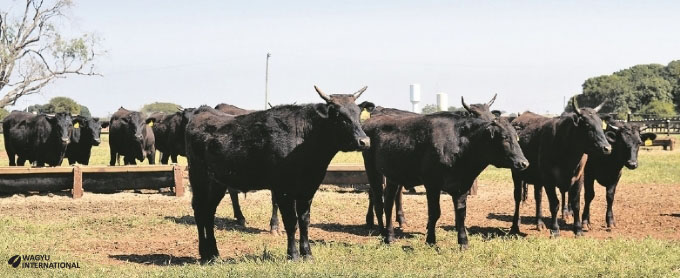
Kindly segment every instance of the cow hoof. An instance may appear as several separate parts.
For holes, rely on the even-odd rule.
[[[537,223],[537,229],[538,231],[542,231],[546,229],[546,227],[544,223],[544,222],[541,221]]]
[[[390,235],[384,238],[384,243],[386,244],[390,244],[394,242],[395,242],[395,240],[394,235]]]
[[[468,249],[469,247],[469,245],[467,244],[460,244],[460,251],[464,251]]]
[[[511,228],[509,232],[510,235],[518,235],[520,234],[520,230],[519,227],[514,226],[512,227]]]
[[[576,230],[578,231],[574,231],[576,237],[580,237],[584,236],[584,234],[582,230]]]
[[[245,227],[247,222],[246,223],[246,219],[242,218],[244,219],[237,219],[237,224],[241,226]]]
[[[558,230],[551,230],[550,233],[550,237],[553,238],[559,238],[560,236],[560,231]]]
[[[271,229],[270,232],[271,235],[274,236],[279,236],[280,234],[278,230],[279,229]]]
[[[306,255],[302,256],[303,261],[308,262],[312,262],[314,261],[314,257],[311,255]]]
[[[589,220],[583,220],[582,223],[582,227],[585,227],[590,231],[592,228],[590,223]]]

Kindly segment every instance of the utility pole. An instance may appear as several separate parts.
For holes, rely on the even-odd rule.
[[[265,83],[265,95],[264,108],[265,110],[269,108],[269,102],[268,83],[268,73],[269,63],[269,59],[271,56],[272,55],[268,52],[266,56],[266,64]]]

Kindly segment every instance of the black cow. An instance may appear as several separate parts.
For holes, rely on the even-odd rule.
[[[98,146],[101,142],[100,136],[102,128],[106,128],[109,124],[109,122],[100,122],[98,118],[78,116],[80,115],[72,117],[80,122],[75,124],[65,155],[70,165],[77,163],[84,165],[88,165],[90,160],[91,150],[93,146]]]
[[[155,148],[162,153],[160,160],[160,164],[168,164],[169,159],[171,159],[173,163],[177,163],[177,155],[186,156],[184,132],[187,124],[193,117],[195,109],[193,108],[186,108],[172,114],[159,113],[155,113],[148,117],[146,122],[152,125],[152,129],[155,137]]]
[[[464,104],[469,114],[445,112],[401,118],[389,117],[380,117],[372,118],[364,122],[364,130],[371,139],[371,148],[363,153],[365,167],[373,192],[374,202],[378,208],[383,206],[381,198],[382,176],[387,178],[384,213],[387,224],[383,231],[382,217],[378,216],[378,222],[387,243],[394,241],[391,213],[398,184],[403,184],[406,188],[425,184],[428,206],[427,243],[436,244],[435,228],[436,223],[441,214],[439,200],[442,190],[453,196],[456,218],[456,228],[458,232],[458,242],[462,248],[466,248],[468,243],[465,225],[467,195],[475,179],[489,164],[506,168],[525,169],[529,163],[524,157],[518,144],[516,132],[507,121],[495,117],[491,120],[485,119],[481,113]]]
[[[287,252],[289,259],[311,256],[308,234],[310,219],[310,208],[313,197],[325,175],[329,163],[338,151],[352,151],[369,148],[370,140],[361,128],[359,119],[360,109],[354,101],[365,91],[366,86],[354,94],[328,96],[315,86],[316,91],[326,104],[286,105],[235,117],[226,117],[212,109],[197,114],[187,127],[186,138],[189,173],[193,194],[192,204],[199,234],[199,250],[201,261],[205,262],[219,256],[214,234],[214,217],[216,208],[229,187],[244,191],[263,189],[270,189],[279,205],[288,239]],[[300,252],[295,245],[295,234],[298,224],[300,229]]]
[[[597,114],[602,105],[593,109],[589,108],[579,109],[574,97],[571,104],[574,112],[564,113],[558,117],[551,118],[545,117],[529,112],[525,112],[513,121],[513,125],[520,129],[518,133],[522,150],[530,162],[530,167],[524,171],[512,171],[514,186],[515,210],[511,232],[519,235],[519,208],[522,197],[526,198],[526,184],[534,184],[536,201],[540,203],[542,187],[546,189],[552,217],[551,236],[559,236],[559,226],[557,220],[559,201],[555,189],[559,188],[562,192],[570,191],[570,202],[577,205],[580,201],[578,195],[581,187],[577,185],[575,177],[581,170],[584,161],[584,154],[611,154],[611,145],[607,142],[602,127],[602,121]],[[582,235],[582,227],[576,216],[573,230],[576,235]],[[538,224],[540,230],[542,221],[539,217]]]
[[[47,164],[50,166],[61,166],[73,128],[73,123],[82,123],[77,119],[73,119],[70,114],[61,112],[54,115],[48,115],[44,114],[36,115],[30,113],[18,111],[13,111],[3,120],[3,131],[5,146],[9,159],[9,165],[14,166],[18,165],[23,166],[27,160],[31,163],[35,162],[37,166],[41,167]],[[18,157],[15,163],[15,155]]]
[[[408,111],[401,110],[393,108],[385,108],[380,106],[376,107],[373,103],[368,102],[364,102],[358,106],[367,109],[371,118],[381,117],[385,116],[399,118],[415,116],[420,115],[420,114]],[[490,107],[494,102],[497,96],[495,94],[488,103],[466,105],[463,100],[464,105],[473,113],[467,112],[469,110],[453,112],[459,114],[480,117],[487,120],[491,120],[500,115],[500,112],[496,115],[497,110],[489,111]],[[396,221],[402,229],[407,223],[403,209],[403,185],[398,185],[395,201],[396,213],[395,212]],[[376,208],[373,202],[373,195],[372,190],[369,190],[369,204],[366,216],[366,223],[368,227],[373,227],[374,223],[374,209],[377,215],[382,215],[382,208]],[[383,185],[387,184],[387,180],[383,177]],[[476,188],[476,180],[473,185],[473,189]]]
[[[595,154],[588,156],[581,182],[585,187],[585,204],[582,216],[582,225],[591,228],[590,215],[590,204],[595,196],[594,187],[594,182],[596,181],[606,188],[606,199],[607,203],[606,214],[607,229],[615,227],[615,222],[613,212],[613,205],[616,188],[622,174],[623,167],[633,170],[638,167],[638,151],[641,144],[648,139],[653,140],[657,137],[655,133],[648,133],[640,134],[641,128],[636,125],[616,121],[608,115],[601,117],[606,123],[605,135],[612,146],[612,153],[607,156]],[[564,204],[565,197],[565,193],[562,194],[563,206],[563,215],[572,213]]]
[[[155,148],[154,143],[155,139],[151,127],[142,119],[142,115],[136,111],[130,111],[122,107],[112,115],[110,122],[109,136],[110,150],[110,166],[114,166],[116,161],[117,155],[123,155],[125,165],[136,165],[136,160],[143,161],[145,157],[149,160],[149,164],[154,164]]]

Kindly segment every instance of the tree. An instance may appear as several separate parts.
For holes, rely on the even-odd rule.
[[[2,121],[9,113],[10,112],[3,108],[0,108],[0,121]]]
[[[431,104],[426,104],[422,109],[421,113],[424,114],[429,114],[434,113],[439,111],[437,105]]]
[[[81,105],[80,106],[80,115],[86,117],[91,117],[91,114],[87,106]]]
[[[66,97],[53,97],[48,103],[54,107],[52,113],[67,112],[65,113],[76,114],[80,114],[80,106],[77,102],[70,98]]]
[[[99,75],[94,70],[93,60],[100,54],[95,52],[98,41],[96,37],[91,34],[85,34],[72,38],[64,38],[58,27],[58,23],[64,12],[72,6],[72,0],[26,0],[20,14],[14,15],[5,10],[0,10],[0,97],[0,108],[10,105],[14,105],[20,97],[40,92],[44,87],[56,79],[74,75],[83,75],[88,76]]]
[[[173,103],[163,102],[155,102],[153,103],[144,105],[141,109],[141,113],[142,112],[146,114],[151,114],[155,112],[162,112],[170,114],[170,113],[174,113],[178,111],[179,105]]]
[[[673,103],[657,100],[655,100],[642,107],[643,108],[638,112],[642,114],[647,118],[665,118],[675,116],[676,114]]]

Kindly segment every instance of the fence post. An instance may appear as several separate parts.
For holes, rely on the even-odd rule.
[[[627,122],[630,122],[631,120],[631,113],[628,113],[627,116]]]
[[[83,196],[82,177],[82,170],[79,165],[75,164],[73,168],[73,181],[72,198],[77,199],[75,198],[80,198]]]
[[[666,132],[668,137],[670,137],[670,119],[667,119],[666,122],[666,128],[667,132]]]
[[[183,174],[183,168],[176,164],[173,165],[174,185],[175,189],[174,187],[175,196],[180,197],[184,195]]]

